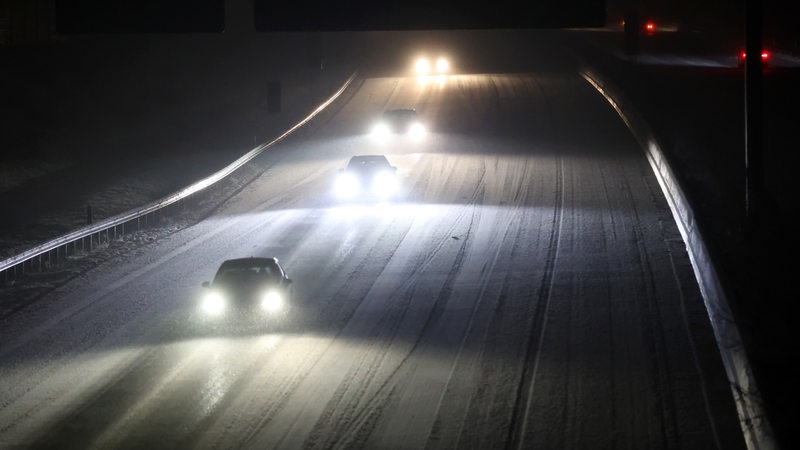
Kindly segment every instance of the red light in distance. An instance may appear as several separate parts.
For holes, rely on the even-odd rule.
[[[769,52],[767,50],[763,50],[761,53],[761,57],[762,63],[766,64],[769,60],[770,56]],[[744,63],[746,59],[746,53],[743,49],[739,54],[739,59],[740,65]]]

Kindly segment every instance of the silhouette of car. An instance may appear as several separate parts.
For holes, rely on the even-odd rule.
[[[416,110],[412,108],[403,108],[399,109],[391,109],[384,111],[379,121],[372,127],[372,135],[379,140],[385,140],[391,135],[406,135],[416,139],[421,139],[425,134],[426,130]]]
[[[203,282],[202,286],[207,290],[201,300],[200,307],[204,316],[220,320],[226,317],[237,316],[254,319],[282,316],[289,306],[291,294],[290,287],[292,283],[276,257],[247,257],[227,260],[221,263],[212,281]]]
[[[338,198],[344,200],[364,199],[373,200],[385,200],[394,196],[398,190],[398,183],[396,174],[397,168],[391,165],[385,155],[358,155],[351,158],[345,168],[340,169],[335,186],[335,193]]]

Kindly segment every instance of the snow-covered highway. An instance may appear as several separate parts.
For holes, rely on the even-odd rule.
[[[734,449],[745,447],[731,391],[685,246],[644,154],[610,105],[575,71],[545,70],[531,73],[453,75],[425,81],[412,77],[365,77],[352,88],[357,90],[339,112],[314,132],[272,147],[255,162],[264,172],[208,218],[63,285],[44,298],[0,320],[0,442],[4,448],[562,448]],[[249,256],[277,256],[294,281],[294,306],[289,320],[254,331],[207,331],[196,318],[201,282],[210,279],[222,259]],[[402,178],[402,198],[388,204],[341,204],[330,197],[334,177],[351,155],[385,153]],[[394,107],[414,107],[428,123],[429,135],[419,144],[400,138],[381,145],[366,135],[373,118]]]

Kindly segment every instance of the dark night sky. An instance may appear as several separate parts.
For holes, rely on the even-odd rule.
[[[93,0],[55,0],[56,20],[57,31],[64,34],[75,33],[138,33],[161,32],[221,32],[224,28],[224,0],[171,0],[167,1],[151,0],[117,0],[113,1]]]
[[[250,0],[254,3],[256,31],[328,31],[521,28],[541,28],[602,26],[605,21],[605,0],[539,0],[524,3],[514,0],[496,0],[492,2],[465,2],[458,0],[414,0],[377,2],[373,0],[347,0],[336,2],[317,0],[302,2],[277,2],[269,0]],[[55,0],[58,33],[219,32],[224,30],[225,0]]]
[[[277,2],[270,0],[55,0],[56,32],[61,34],[92,33],[218,33],[224,31],[226,3],[237,1],[254,4],[254,30],[265,32],[274,31],[326,31],[534,28],[592,27],[605,25],[606,19],[616,21],[627,11],[633,8],[640,14],[681,23],[685,27],[690,27],[713,33],[735,34],[743,29],[745,0],[646,0],[536,0],[529,2],[502,0],[476,3],[459,0],[395,0],[379,2],[372,0],[344,0],[337,2],[314,0],[303,2]],[[796,46],[799,38],[796,21],[800,14],[800,2],[787,0],[763,0],[758,3],[763,11],[765,39],[770,42],[781,40]]]

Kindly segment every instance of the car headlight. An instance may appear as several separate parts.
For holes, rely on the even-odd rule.
[[[436,63],[436,71],[439,73],[444,73],[448,71],[449,69],[449,62],[444,58],[439,58]]]
[[[361,190],[361,184],[357,176],[351,173],[341,173],[337,179],[336,186],[336,195],[340,198],[352,198],[359,194]]]
[[[223,313],[226,308],[226,300],[224,296],[220,293],[215,291],[211,291],[204,296],[201,303],[201,309],[206,313],[210,315],[218,315]]]
[[[382,122],[377,124],[373,127],[371,135],[375,138],[379,140],[383,140],[387,138],[387,137],[391,132],[389,125]]]
[[[387,171],[382,171],[375,175],[372,181],[372,190],[373,194],[379,197],[388,197],[395,193],[397,189],[397,181],[394,173]]]
[[[427,75],[430,71],[430,64],[428,60],[424,58],[420,58],[416,63],[415,68],[418,75]]]
[[[275,312],[283,308],[283,297],[280,292],[275,290],[271,290],[266,292],[262,296],[261,301],[261,305],[262,309],[268,312]]]
[[[416,122],[411,125],[409,129],[409,134],[412,138],[416,139],[420,139],[424,137],[425,133],[425,126],[420,123]]]

